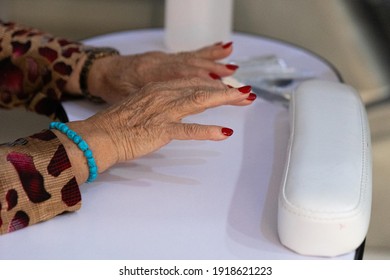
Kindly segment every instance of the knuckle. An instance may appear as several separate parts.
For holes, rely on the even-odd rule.
[[[189,85],[193,85],[195,86],[200,85],[204,83],[204,80],[199,77],[191,77],[187,79],[189,80],[187,81],[191,84]]]
[[[188,124],[183,127],[184,133],[188,139],[195,139],[199,140],[204,139],[209,139],[211,134],[212,134],[209,128],[201,125],[195,124]]]
[[[183,52],[179,54],[182,61],[186,63],[190,63],[193,59],[194,57],[193,53],[189,52]]]
[[[211,127],[195,124],[188,125],[190,124],[183,126],[184,133],[188,139],[193,139],[202,140],[209,139],[213,139],[214,137],[213,129]]]
[[[183,127],[183,128],[185,135],[189,136],[190,137],[195,135],[199,132],[199,128],[197,126],[193,125],[187,125]]]
[[[186,62],[186,63],[192,65],[196,65],[198,60],[194,55],[189,55],[188,57],[187,55]]]
[[[210,93],[208,91],[202,90],[198,90],[194,92],[195,93],[191,95],[192,101],[195,105],[201,106],[205,105],[207,101],[208,101],[210,97]]]

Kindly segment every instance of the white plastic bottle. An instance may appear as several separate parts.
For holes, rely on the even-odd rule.
[[[165,13],[165,43],[167,48],[172,51],[180,51],[193,50],[208,45],[219,42],[228,42],[230,39],[232,28],[233,4],[233,0],[166,0]]]

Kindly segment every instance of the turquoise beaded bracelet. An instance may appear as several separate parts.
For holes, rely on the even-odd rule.
[[[55,129],[61,132],[66,135],[69,139],[73,141],[84,154],[86,158],[89,169],[89,176],[87,180],[87,182],[91,182],[95,180],[97,178],[98,174],[98,170],[95,159],[94,159],[92,151],[89,148],[88,144],[74,131],[70,129],[69,128],[65,123],[57,122],[53,122],[51,123],[50,124],[50,129]]]

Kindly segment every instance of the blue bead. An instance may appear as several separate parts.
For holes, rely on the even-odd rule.
[[[75,132],[69,129],[68,130],[67,132],[63,131],[63,133],[65,133],[68,137],[69,139],[70,137],[71,141],[76,134]]]
[[[81,140],[82,140],[80,136],[76,134],[73,138],[74,139],[72,139],[75,144],[79,144]]]
[[[95,166],[96,164],[96,163],[93,157],[91,158],[87,158],[87,162],[89,166]]]
[[[88,183],[92,182],[96,179],[98,175],[96,174],[90,174],[89,178],[87,180]]]
[[[93,156],[92,151],[88,149],[88,150],[85,151],[84,154],[86,157],[87,158],[93,158]]]
[[[89,149],[88,144],[83,140],[82,140],[78,143],[78,147],[84,152],[88,149]]]
[[[62,123],[57,123],[57,127],[60,131],[64,131],[63,132],[67,129],[69,130],[69,129],[66,124]]]
[[[94,167],[90,167],[89,170],[90,173],[97,173],[98,170],[96,166],[92,166]]]

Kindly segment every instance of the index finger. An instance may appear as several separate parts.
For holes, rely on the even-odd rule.
[[[217,107],[223,105],[234,105],[238,104],[243,105],[249,105],[250,102],[246,103],[244,102],[249,96],[251,90],[250,86],[247,86],[236,89],[236,88],[212,89],[208,89],[202,88],[196,89],[189,93],[184,96],[175,102],[175,114],[178,119],[181,119],[189,115],[196,114],[202,112],[207,109]]]
[[[232,46],[232,42],[229,42],[225,44],[220,43],[211,46],[207,46],[203,48],[197,50],[193,52],[196,57],[212,60],[219,60],[227,57],[231,54],[233,50]]]

